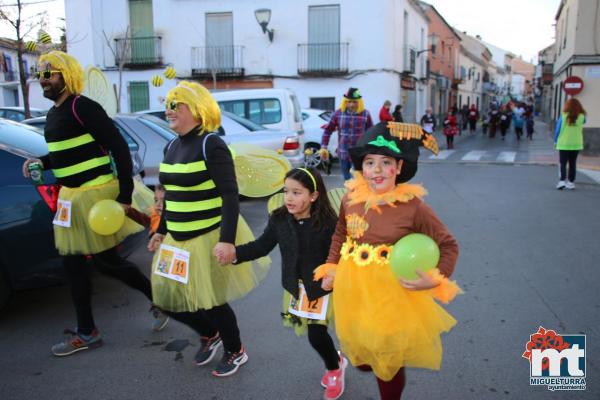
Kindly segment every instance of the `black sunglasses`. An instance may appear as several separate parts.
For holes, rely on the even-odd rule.
[[[46,70],[42,72],[39,71],[35,73],[35,75],[38,80],[42,78],[42,77],[47,80],[50,79],[53,73],[61,73],[61,71],[55,70]]]
[[[167,110],[176,111],[178,108],[178,103],[174,101],[172,101],[166,104],[166,106]]]

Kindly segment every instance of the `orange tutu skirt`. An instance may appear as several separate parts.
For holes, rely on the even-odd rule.
[[[429,291],[411,291],[403,288],[393,273],[386,258],[376,255],[361,259],[357,254],[343,253],[336,270],[333,296],[336,333],[339,339],[342,350],[353,365],[370,365],[377,377],[385,381],[391,380],[401,367],[412,367],[438,370],[441,364],[442,354],[441,333],[447,332],[456,324],[456,320],[437,304]]]

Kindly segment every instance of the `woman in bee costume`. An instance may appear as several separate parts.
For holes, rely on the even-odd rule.
[[[166,100],[166,115],[171,127],[179,136],[166,146],[164,159],[160,166],[159,179],[166,191],[162,217],[157,233],[152,237],[148,247],[155,253],[152,269],[152,286],[155,304],[175,319],[186,324],[199,333],[201,346],[195,358],[196,365],[204,365],[210,362],[220,346],[224,347],[223,357],[213,372],[214,376],[231,376],[248,358],[241,341],[235,314],[227,302],[246,296],[268,272],[264,262],[255,265],[249,263],[221,266],[214,254],[230,254],[235,251],[235,244],[253,240],[252,233],[239,214],[238,189],[233,159],[228,147],[214,131],[220,126],[221,115],[219,107],[208,91],[198,83],[183,81],[167,93]]]

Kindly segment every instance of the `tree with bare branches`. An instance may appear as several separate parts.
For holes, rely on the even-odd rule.
[[[130,29],[128,24],[123,39],[123,45],[118,47],[116,43],[112,43],[104,30],[102,32],[104,38],[108,47],[113,55],[118,69],[118,87],[116,88],[117,104],[117,112],[120,112],[121,106],[122,84],[122,76],[125,64],[127,60],[131,50],[131,42]]]
[[[34,15],[25,17],[23,12],[25,7],[36,3],[26,3],[21,0],[12,0],[10,4],[0,4],[0,22],[7,23],[15,29],[16,37],[16,46],[20,85],[23,98],[24,111],[27,118],[31,118],[29,103],[29,88],[27,80],[27,72],[24,67],[24,63],[23,54],[25,50],[24,38],[37,28],[43,28],[46,22],[47,14],[45,11],[34,14]]]

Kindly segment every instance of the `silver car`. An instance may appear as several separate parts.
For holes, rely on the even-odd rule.
[[[164,116],[164,110],[160,111],[134,114],[119,114],[113,117],[113,121],[128,144],[133,159],[139,158],[143,166],[144,183],[149,186],[155,186],[158,182],[158,176],[159,166],[163,159],[163,151],[168,142],[176,137],[176,133],[172,131],[166,121],[153,115]],[[304,166],[304,154],[301,150],[300,140],[296,132],[287,133],[280,131],[268,130],[245,119],[224,112],[222,116],[222,126],[219,132],[226,143],[245,142],[276,151],[283,150],[283,154],[290,162],[293,167]],[[45,123],[45,117],[29,119],[22,122],[42,128]],[[248,126],[240,124],[249,122]]]

